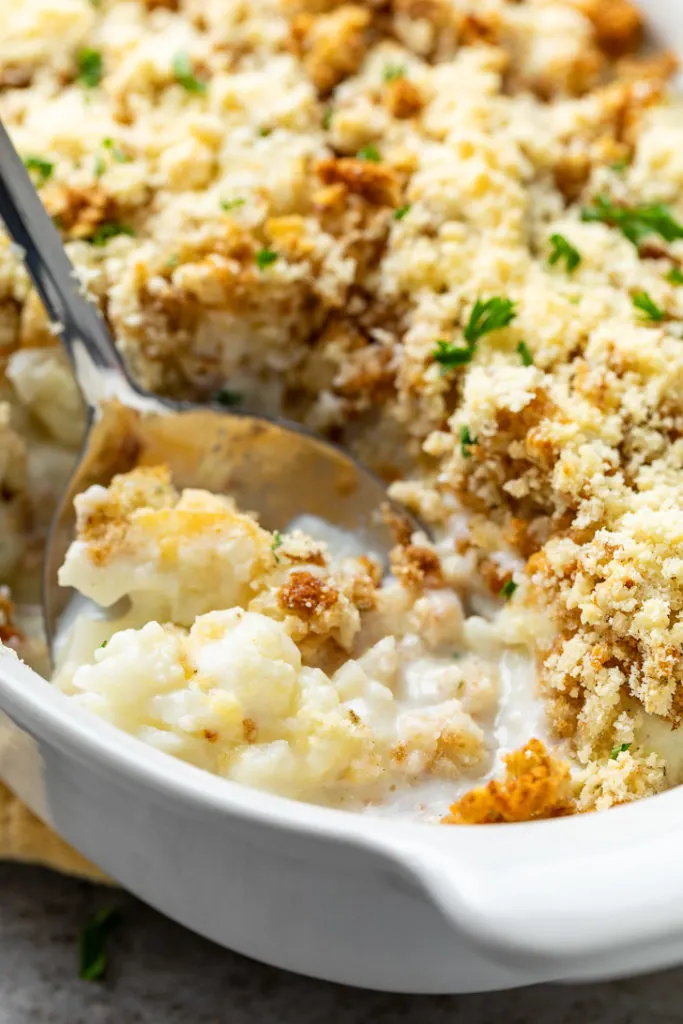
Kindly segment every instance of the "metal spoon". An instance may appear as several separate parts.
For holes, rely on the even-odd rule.
[[[84,297],[76,273],[19,157],[4,127],[0,124],[0,214],[13,241],[21,248],[22,258],[69,357],[88,410],[88,428],[78,464],[57,508],[48,540],[44,566],[43,609],[51,651],[59,618],[72,593],[58,585],[56,576],[74,532],[73,497],[94,483],[108,484],[112,476],[140,465],[168,464],[177,487],[203,488],[232,495],[242,509],[256,512],[266,529],[282,528],[302,513],[316,515],[336,526],[355,531],[366,547],[384,559],[393,543],[390,531],[379,511],[388,500],[383,482],[348,454],[293,424],[245,413],[170,401],[144,392],[132,383],[97,307]]]

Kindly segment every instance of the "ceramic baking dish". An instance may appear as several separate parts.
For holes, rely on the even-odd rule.
[[[683,789],[608,812],[530,824],[481,827],[442,827],[386,821],[292,802],[225,781],[158,752],[82,711],[4,649],[0,662],[0,776],[57,832],[124,886],[171,917],[215,941],[263,961],[317,977],[374,988],[410,992],[455,993],[517,986],[545,980],[589,980],[683,963]],[[642,4],[657,36],[683,52],[683,12],[680,0],[653,0]]]

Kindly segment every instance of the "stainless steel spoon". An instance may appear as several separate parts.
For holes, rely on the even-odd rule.
[[[43,589],[43,610],[51,650],[59,617],[71,596],[69,589],[59,587],[56,576],[74,532],[73,498],[94,483],[108,484],[113,475],[140,465],[167,464],[177,487],[203,488],[232,495],[242,509],[256,512],[265,528],[281,529],[303,512],[318,516],[332,524],[357,533],[364,544],[382,558],[392,546],[392,536],[379,510],[388,500],[383,482],[348,454],[293,424],[245,413],[170,401],[142,391],[132,383],[97,307],[84,296],[75,271],[4,126],[0,122],[0,215],[20,253],[69,357],[89,413],[87,432],[78,465],[57,507],[46,550]]]

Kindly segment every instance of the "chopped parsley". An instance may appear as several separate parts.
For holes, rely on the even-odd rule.
[[[358,159],[370,162],[381,162],[381,156],[376,146],[370,144],[358,151],[356,155]]]
[[[470,458],[472,454],[470,448],[478,443],[478,437],[472,437],[468,426],[461,426],[460,433],[460,444],[461,452],[464,458]]]
[[[393,218],[398,221],[402,220],[408,213],[411,209],[411,205],[409,204],[402,207],[396,209],[393,214]]]
[[[630,742],[628,743],[623,743],[613,748],[610,754],[609,760],[616,760],[620,753],[628,751],[632,745]]]
[[[507,298],[494,297],[484,301],[477,298],[464,332],[465,338],[469,345],[473,347],[480,338],[486,334],[508,326],[516,316],[515,303]]]
[[[390,83],[406,76],[406,69],[404,65],[387,64],[384,69],[383,74],[383,82]]]
[[[666,280],[675,285],[683,285],[683,272],[679,267],[674,267],[666,274]]]
[[[108,640],[105,639],[100,645],[99,644],[100,649],[106,648],[107,644],[108,644]]]
[[[532,354],[527,344],[523,339],[517,344],[517,351],[524,366],[532,366],[534,362]]]
[[[93,981],[102,979],[107,967],[107,959],[106,946],[111,933],[117,928],[121,921],[120,914],[112,908],[104,908],[95,914],[81,932],[79,943],[80,962],[79,975],[82,980]]]
[[[322,124],[323,129],[327,131],[330,129],[333,115],[333,107],[328,106],[323,113]]]
[[[169,257],[166,262],[166,267],[170,268],[170,269],[174,268],[178,265],[179,261],[179,256],[177,253],[173,253]]]
[[[104,173],[106,169],[106,165],[104,160],[101,154],[97,154],[95,158],[93,168],[93,172],[95,177],[100,178]]]
[[[189,93],[200,95],[205,95],[208,86],[195,75],[189,56],[184,50],[175,54],[172,60],[172,69],[176,82]]]
[[[518,584],[514,580],[510,579],[503,585],[500,591],[500,596],[507,600],[511,599],[515,592],[518,588]]]
[[[214,401],[221,405],[230,408],[238,407],[244,400],[244,395],[240,392],[226,388],[222,388],[214,395]]]
[[[54,163],[50,161],[35,155],[24,157],[24,164],[27,170],[36,173],[36,183],[37,187],[41,187],[51,176],[54,170]]]
[[[278,565],[280,562],[280,558],[276,553],[278,549],[282,546],[283,540],[282,536],[280,532],[276,530],[273,535],[273,541],[271,547],[271,549],[274,555],[275,561]]]
[[[237,198],[232,200],[221,200],[220,203],[221,209],[227,212],[239,208],[245,204],[246,200],[242,198]]]
[[[660,322],[665,319],[666,314],[653,300],[647,292],[644,291],[635,293],[632,297],[633,306],[640,311],[645,319],[651,322]]]
[[[110,239],[120,235],[134,236],[134,232],[129,226],[117,221],[104,221],[96,227],[93,233],[88,240],[93,245],[99,247],[105,246]]]
[[[450,369],[464,365],[471,361],[474,351],[474,346],[460,347],[456,347],[451,343],[442,339],[437,341],[436,348],[433,353],[434,361],[440,364],[442,376]]]
[[[612,170],[616,173],[622,174],[627,170],[629,165],[626,160],[619,160],[613,162],[609,165],[611,170]]]
[[[666,241],[670,242],[683,237],[683,226],[675,220],[668,206],[662,203],[642,204],[630,207],[616,204],[607,195],[597,195],[593,201],[593,206],[582,209],[582,220],[589,222],[599,221],[619,229],[637,248],[645,237],[651,234],[658,234]]]
[[[555,265],[564,259],[567,272],[572,273],[578,266],[582,259],[581,255],[575,247],[563,236],[559,234],[554,234],[549,238],[553,248],[548,261],[550,265]]]
[[[278,259],[278,254],[272,250],[265,248],[256,253],[256,262],[258,267],[262,270],[272,265]]]
[[[78,77],[82,84],[90,88],[98,86],[102,78],[103,70],[103,61],[101,52],[91,48],[85,48],[79,52],[77,59],[78,67]]]
[[[110,138],[105,138],[102,143],[103,148],[111,153],[112,158],[119,163],[125,163],[130,162],[130,157]]]

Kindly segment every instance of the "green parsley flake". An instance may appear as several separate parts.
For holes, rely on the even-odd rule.
[[[404,65],[387,64],[384,69],[383,74],[383,78],[384,82],[389,83],[404,78],[406,74],[406,69]]]
[[[272,250],[265,248],[256,253],[256,262],[259,269],[263,270],[275,263],[278,257],[278,254]]]
[[[632,297],[632,301],[635,308],[639,310],[647,321],[657,323],[663,321],[666,315],[664,311],[659,307],[655,303],[647,292],[636,292]]]
[[[106,648],[107,644],[108,644],[108,640],[105,640],[99,645],[100,649]]]
[[[597,195],[593,201],[593,206],[582,209],[582,220],[589,222],[601,222],[619,229],[637,248],[646,236],[658,233],[665,241],[672,242],[683,237],[683,226],[676,221],[667,205],[659,203],[638,205],[630,207],[614,203],[607,195]]]
[[[517,351],[524,366],[532,366],[534,363],[533,356],[526,342],[522,340],[517,344]]]
[[[500,596],[507,600],[511,599],[515,592],[518,588],[518,584],[511,579],[510,578],[503,586],[500,591]]]
[[[471,361],[474,353],[474,347],[456,347],[451,343],[442,339],[437,341],[433,356],[434,361],[440,364],[441,368],[441,374],[444,375],[449,370],[466,364]]]
[[[109,240],[117,236],[124,235],[133,237],[134,233],[130,226],[124,224],[117,221],[105,221],[98,225],[95,229],[92,235],[88,240],[92,245],[99,247],[105,246]]]
[[[627,161],[622,160],[612,162],[609,166],[611,170],[612,170],[616,173],[623,174],[627,170],[629,165]]]
[[[89,48],[85,48],[79,52],[77,59],[78,69],[78,78],[85,87],[92,88],[98,86],[101,81],[103,73],[103,61],[101,52],[97,50]]]
[[[553,248],[548,261],[550,265],[555,265],[564,259],[567,272],[571,274],[578,266],[581,262],[582,258],[577,249],[563,236],[559,234],[554,234],[549,238]]]
[[[98,153],[95,158],[93,168],[93,172],[95,177],[100,178],[104,173],[106,169],[106,165],[103,157]]]
[[[322,126],[325,131],[329,131],[332,122],[333,112],[333,107],[327,107],[324,112],[322,120]]]
[[[381,156],[376,146],[371,144],[359,150],[356,155],[358,159],[370,162],[381,162]]]
[[[112,908],[104,908],[93,916],[81,933],[79,941],[80,963],[79,975],[82,980],[93,981],[102,979],[107,967],[107,958],[106,947],[109,937],[119,925],[121,920],[120,914]]]
[[[166,263],[166,267],[173,269],[178,265],[179,261],[179,256],[176,252],[167,259]]]
[[[470,450],[471,446],[478,444],[478,437],[472,437],[468,426],[463,426],[460,430],[460,445],[462,456],[465,458],[469,458],[473,455]]]
[[[125,163],[130,162],[130,157],[110,138],[105,138],[102,143],[103,148],[111,153],[112,158],[119,163]]]
[[[24,164],[27,170],[36,173],[36,186],[40,187],[48,181],[52,174],[54,169],[54,163],[50,161],[35,155],[24,157]]]
[[[214,401],[221,405],[229,408],[233,408],[241,405],[244,400],[244,395],[240,392],[226,388],[222,388],[214,395]]]
[[[683,272],[679,267],[674,267],[666,274],[666,280],[675,285],[683,285]]]
[[[189,93],[199,95],[203,95],[207,92],[207,87],[206,83],[197,78],[194,72],[189,56],[184,50],[175,54],[172,60],[172,69],[176,82]]]
[[[468,344],[473,347],[480,338],[486,334],[508,326],[516,316],[515,303],[507,298],[493,297],[485,301],[477,299],[471,313],[464,332],[465,338]]]
[[[221,209],[227,212],[239,208],[245,204],[246,200],[242,198],[237,198],[232,200],[221,200],[220,203]]]
[[[278,549],[282,546],[283,542],[282,536],[280,532],[276,530],[273,534],[273,541],[271,547],[276,563],[280,565],[280,558],[276,553]]]
[[[609,759],[612,760],[616,760],[620,753],[628,751],[632,745],[632,743],[623,743],[617,746],[611,751]]]
[[[411,208],[410,204],[401,207],[396,209],[393,214],[393,218],[398,221],[402,220],[409,212]]]

